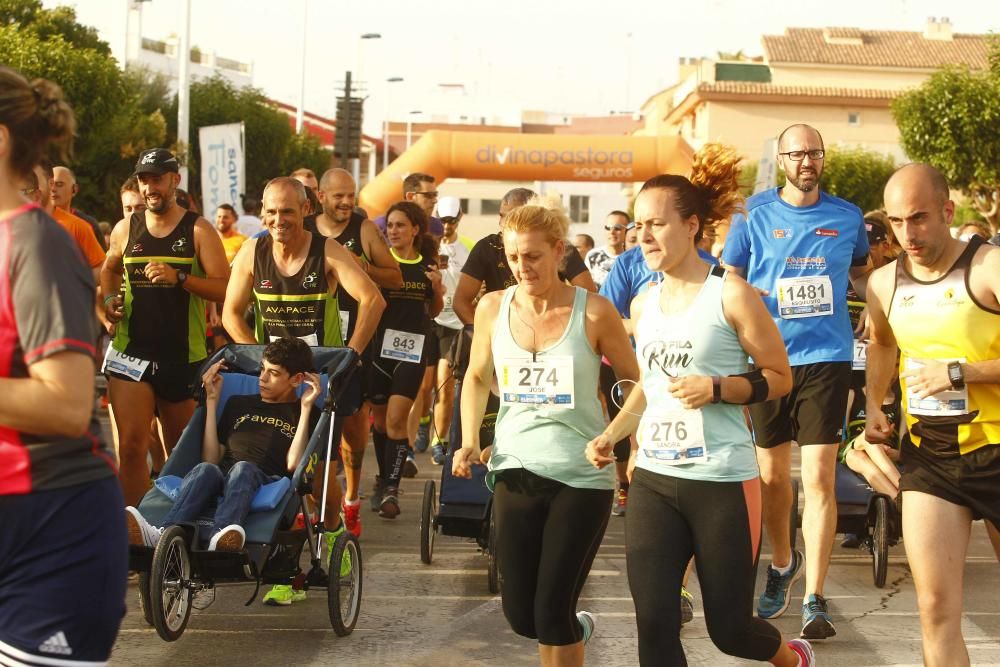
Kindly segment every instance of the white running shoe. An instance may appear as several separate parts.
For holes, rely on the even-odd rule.
[[[163,530],[148,523],[138,510],[132,506],[125,507],[129,545],[144,546],[154,548],[158,542]]]
[[[237,524],[232,524],[227,526],[213,535],[208,546],[208,551],[225,551],[238,552],[243,548],[245,541],[245,533],[243,527]]]

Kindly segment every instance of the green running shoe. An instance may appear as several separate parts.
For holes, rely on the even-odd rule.
[[[306,600],[306,590],[294,590],[291,585],[276,585],[263,597],[263,603],[270,606],[287,606],[295,602]]]
[[[334,546],[338,536],[345,532],[345,523],[342,516],[340,525],[335,531],[328,531],[323,534],[326,542],[326,547],[328,556],[333,553]],[[341,559],[340,570],[340,577],[343,578],[349,576],[352,570],[352,564],[349,551],[345,549]]]

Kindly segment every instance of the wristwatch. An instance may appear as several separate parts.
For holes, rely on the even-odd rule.
[[[189,276],[185,271],[179,270],[176,272],[177,284],[179,286],[183,286]]]
[[[960,390],[965,388],[965,378],[960,361],[949,362],[947,366],[949,379],[953,389]]]

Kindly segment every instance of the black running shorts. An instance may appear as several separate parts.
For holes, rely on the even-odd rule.
[[[792,367],[792,391],[782,398],[751,405],[749,409],[753,428],[755,443],[759,448],[770,448],[794,440],[801,446],[816,444],[839,444],[842,439],[852,372],[851,362],[822,362]]]
[[[901,452],[902,470],[899,490],[922,492],[971,509],[974,519],[988,519],[1000,530],[1000,444],[988,444],[962,456],[952,449],[936,447],[925,438],[921,438],[921,446],[915,446],[907,435],[903,440]]]

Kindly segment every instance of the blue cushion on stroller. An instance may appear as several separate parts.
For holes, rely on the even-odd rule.
[[[291,483],[289,477],[283,477],[277,480],[261,486],[251,500],[250,513],[276,509],[284,497]],[[172,501],[176,502],[183,479],[174,475],[159,476],[154,483],[157,489],[163,493]]]
[[[453,477],[452,472],[453,453],[448,455],[443,465],[440,494],[440,504],[459,504],[486,505],[489,501],[491,494],[485,482],[487,467],[483,465],[471,465],[472,478],[468,479]]]

